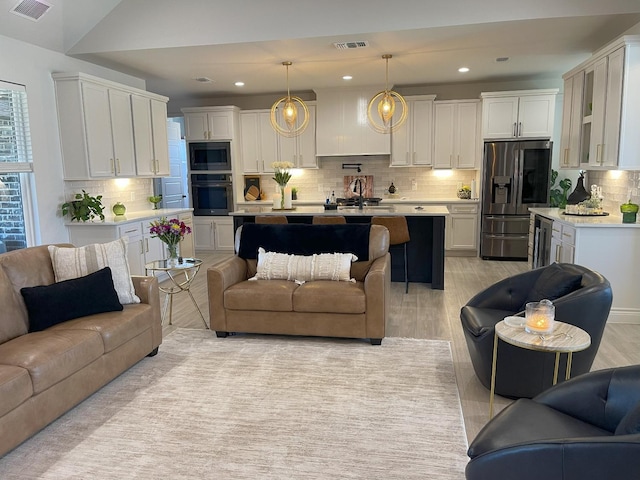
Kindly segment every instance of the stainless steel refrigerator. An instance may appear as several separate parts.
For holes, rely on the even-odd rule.
[[[481,258],[486,259],[501,259],[526,260],[528,255],[529,215],[528,209],[534,207],[549,207],[552,142],[547,140],[533,140],[529,141],[510,141],[484,142],[484,172],[482,196]]]

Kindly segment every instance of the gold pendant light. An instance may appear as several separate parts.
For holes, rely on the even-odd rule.
[[[309,113],[308,108],[304,101],[298,97],[290,95],[289,86],[289,67],[293,62],[282,62],[282,65],[286,66],[287,74],[287,95],[277,100],[273,105],[271,109],[270,119],[273,129],[279,134],[286,137],[294,137],[303,133],[309,122]],[[298,122],[298,110],[301,108],[304,115],[302,121]],[[281,120],[277,117],[281,116]]]
[[[392,55],[386,54],[381,56],[386,62],[386,71],[385,90],[379,92],[369,101],[367,113],[369,124],[374,130],[380,133],[387,134],[391,133],[403,125],[406,120],[408,112],[408,108],[405,99],[395,91],[389,90],[388,83],[388,62]],[[402,112],[394,117],[396,113],[396,103],[399,102],[402,108]],[[377,110],[377,117],[372,111]]]

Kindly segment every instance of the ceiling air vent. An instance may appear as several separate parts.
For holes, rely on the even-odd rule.
[[[21,0],[14,8],[10,10],[10,13],[29,19],[33,21],[38,21],[52,6],[52,5],[41,0]]]
[[[354,42],[345,42],[335,43],[333,44],[335,48],[339,50],[352,49],[364,48],[369,46],[369,45],[368,41],[356,41]]]

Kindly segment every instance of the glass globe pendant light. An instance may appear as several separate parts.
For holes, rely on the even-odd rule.
[[[272,106],[270,116],[270,121],[273,129],[279,134],[286,137],[294,137],[303,133],[309,122],[309,113],[307,105],[299,97],[291,96],[289,88],[289,67],[293,62],[281,62],[287,68],[287,95],[277,100]],[[301,122],[298,121],[298,110],[301,109],[304,115]],[[282,120],[278,120],[279,112]]]
[[[387,134],[391,133],[404,124],[406,120],[408,112],[408,108],[405,100],[400,94],[388,88],[388,62],[392,55],[386,54],[381,56],[386,62],[386,71],[385,90],[377,93],[369,102],[367,110],[369,125],[376,131],[380,133]],[[402,107],[402,112],[394,117],[396,113],[396,103],[400,103]],[[373,112],[377,110],[377,117]]]

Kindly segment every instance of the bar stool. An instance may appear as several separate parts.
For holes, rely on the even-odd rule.
[[[263,216],[255,216],[255,224],[288,224],[287,216],[277,215],[265,215]]]
[[[407,251],[407,244],[410,240],[410,237],[406,217],[402,216],[387,217],[379,216],[374,216],[371,220],[371,224],[381,225],[386,227],[389,231],[390,235],[390,245],[404,245],[404,263],[405,285],[405,293],[408,293],[408,274]]]
[[[343,216],[334,215],[332,216],[314,216],[312,220],[312,224],[346,224],[346,218]]]

